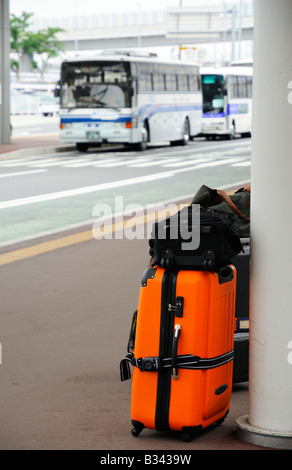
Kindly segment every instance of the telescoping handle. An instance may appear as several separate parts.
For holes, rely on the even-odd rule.
[[[180,324],[176,324],[174,330],[173,342],[172,347],[172,366],[171,364],[172,370],[172,378],[177,381],[178,377],[177,356],[178,347],[178,343],[180,335],[181,330],[181,326]]]

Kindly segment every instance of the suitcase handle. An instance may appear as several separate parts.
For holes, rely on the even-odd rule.
[[[181,326],[180,324],[176,324],[175,327],[173,339],[172,352],[172,361],[171,365],[172,371],[172,378],[175,380],[179,379],[178,378],[178,372],[177,359],[178,343],[180,335],[181,330]]]

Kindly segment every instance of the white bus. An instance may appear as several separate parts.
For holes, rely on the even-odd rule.
[[[253,71],[252,67],[237,67],[236,66],[221,68],[201,68],[203,98],[202,135],[208,138],[214,138],[217,136],[224,136],[231,139],[237,134],[241,134],[241,136],[250,136],[252,123],[252,89]]]
[[[202,101],[201,79],[198,66],[192,63],[188,64],[178,61],[162,61],[154,56],[141,57],[132,53],[116,53],[109,55],[103,53],[89,57],[78,57],[63,62],[61,68],[60,93],[60,141],[75,143],[79,151],[86,151],[88,147],[108,143],[134,144],[137,149],[144,150],[149,142],[169,142],[184,145],[193,137],[201,133]]]

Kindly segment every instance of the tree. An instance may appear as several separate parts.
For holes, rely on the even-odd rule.
[[[26,30],[30,25],[29,20],[33,14],[24,12],[18,17],[13,14],[10,17],[10,32],[11,40],[10,44],[11,48],[11,51],[15,53],[17,58],[13,58],[11,61],[11,66],[12,70],[16,72],[18,78],[19,78],[20,70],[21,58],[23,55],[23,42],[25,39],[26,34]]]
[[[30,26],[29,21],[33,13],[27,13],[23,12],[19,18],[12,14],[11,21],[11,50],[17,53],[18,60],[14,59],[11,62],[12,69],[16,71],[19,79],[21,61],[25,56],[30,64],[32,70],[38,70],[43,78],[43,76],[50,59],[57,56],[64,48],[63,44],[55,37],[57,33],[64,30],[60,28],[52,28],[50,27],[46,30],[40,30],[35,33],[27,30]]]
[[[42,79],[48,64],[49,59],[56,57],[60,52],[64,50],[64,46],[61,42],[57,40],[56,35],[59,32],[64,31],[60,28],[52,28],[50,27],[46,30],[41,30],[36,33],[28,32],[23,42],[23,51],[27,56],[31,57],[30,61],[33,69],[36,69],[40,72]]]

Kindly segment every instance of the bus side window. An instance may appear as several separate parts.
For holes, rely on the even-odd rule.
[[[152,91],[152,74],[148,73],[142,73],[139,75],[138,84],[138,90],[139,92],[148,91]]]
[[[188,79],[189,89],[191,91],[199,91],[200,89],[200,81],[198,75],[188,75]]]
[[[247,94],[248,98],[252,98],[252,78],[253,77],[249,76],[247,78]]]
[[[184,74],[179,74],[178,77],[178,90],[181,91],[187,91],[188,89],[188,85],[187,76]]]
[[[238,98],[247,98],[247,83],[246,76],[239,76],[237,77],[238,81]]]
[[[166,88],[167,91],[175,91],[177,90],[177,86],[176,75],[174,74],[170,74],[168,72],[165,76],[165,80]]]
[[[160,73],[154,73],[153,76],[153,90],[156,91],[164,91],[165,89],[165,81],[164,74]]]
[[[239,97],[238,96],[238,90],[237,77],[235,76],[229,76],[230,95],[230,99]]]

